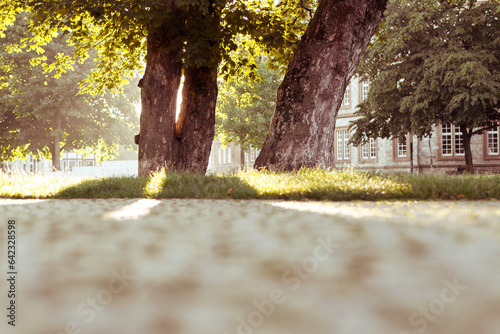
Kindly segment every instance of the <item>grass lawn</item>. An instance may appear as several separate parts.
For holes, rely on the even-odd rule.
[[[500,175],[407,175],[403,174],[391,175],[356,172],[352,171],[336,172],[319,169],[303,169],[296,172],[260,172],[256,171],[240,172],[228,175],[214,175],[206,176],[187,173],[172,173],[158,172],[146,177],[93,177],[9,175],[0,173],[0,197],[7,198],[195,198],[220,199],[273,199],[342,201],[347,200],[427,200],[444,199],[448,200],[473,199],[500,199]]]

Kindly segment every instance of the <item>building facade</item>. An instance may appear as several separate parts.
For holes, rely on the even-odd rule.
[[[335,134],[335,169],[340,170],[348,168],[369,171],[381,171],[446,174],[460,173],[465,167],[465,161],[462,135],[459,127],[452,124],[441,124],[435,127],[432,137],[419,139],[415,136],[408,135],[405,143],[395,139],[370,138],[367,144],[356,146],[347,143],[351,135],[349,128],[350,122],[356,119],[354,113],[358,104],[368,97],[369,83],[353,78],[346,89],[342,105],[337,116]],[[478,173],[490,172],[495,173],[500,172],[500,142],[499,123],[495,122],[496,128],[471,137],[471,149],[475,168]]]
[[[73,151],[68,152],[63,152],[60,163],[61,163],[61,170],[71,172],[74,167],[85,167],[96,166],[96,158],[94,154],[89,154],[85,155],[81,153],[77,153]]]
[[[351,135],[349,128],[350,122],[358,117],[354,113],[358,104],[368,97],[369,83],[353,78],[346,89],[342,105],[337,116],[334,141],[335,165],[336,170],[352,169],[365,171],[388,172],[450,174],[461,173],[465,168],[465,160],[462,135],[459,127],[452,124],[442,124],[435,127],[431,137],[420,139],[409,134],[404,142],[397,139],[370,138],[368,143],[357,146],[348,143]],[[238,145],[231,143],[224,147],[219,140],[215,140],[212,145],[208,173],[226,173],[253,168],[255,160],[259,153],[259,149],[253,149],[248,152],[242,152]],[[476,173],[500,173],[500,140],[499,123],[496,121],[496,127],[480,135],[476,135],[471,138],[471,149]]]

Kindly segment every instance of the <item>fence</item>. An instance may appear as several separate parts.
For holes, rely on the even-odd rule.
[[[68,172],[68,174],[79,176],[138,176],[138,160],[126,160],[124,161],[104,161],[101,165],[97,166],[73,167],[71,172]]]

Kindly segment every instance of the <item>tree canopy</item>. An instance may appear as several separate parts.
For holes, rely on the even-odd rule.
[[[376,39],[368,49],[358,69],[358,74],[370,82],[370,91],[367,100],[360,104],[356,114],[362,117],[352,123],[351,127],[357,130],[350,141],[357,144],[369,137],[403,137],[409,133],[422,137],[431,135],[436,124],[453,123],[459,126],[463,133],[467,165],[473,165],[468,140],[472,135],[481,133],[492,122],[500,119],[500,14],[494,1],[479,3],[472,1],[390,0],[379,34],[380,38]]]
[[[4,38],[0,39],[0,135],[0,151],[2,160],[8,160],[31,153],[37,156],[52,157],[55,168],[58,166],[58,151],[88,148],[105,156],[113,152],[116,144],[132,144],[131,138],[137,127],[137,115],[134,104],[139,100],[137,87],[125,86],[127,94],[115,95],[93,96],[86,94],[78,94],[78,83],[88,75],[91,69],[91,63],[81,64],[75,63],[59,80],[44,72],[43,68],[36,64],[37,50],[24,51],[17,48],[22,39],[28,36],[25,18],[19,16],[15,25],[9,27]],[[60,36],[55,38],[45,46],[44,55],[47,60],[55,59],[58,55],[69,51],[64,37]]]
[[[246,36],[245,42],[256,46],[251,51],[268,53],[275,67],[287,64],[291,58],[293,50],[305,30],[317,4],[317,0],[285,0],[278,2],[271,0],[115,0],[98,1],[82,0],[29,0],[23,1],[7,0],[0,3],[0,33],[15,21],[16,14],[25,11],[32,13],[28,28],[33,35],[20,41],[21,47],[30,47],[40,52],[39,61],[46,62],[43,47],[59,34],[65,35],[74,52],[60,54],[46,65],[46,69],[62,72],[76,62],[88,59],[90,50],[97,50],[97,66],[85,81],[84,90],[93,93],[102,93],[107,89],[119,88],[126,82],[125,78],[133,76],[136,70],[143,69],[147,50],[147,35],[167,22],[169,31],[176,36],[175,42],[169,46],[173,51],[178,50],[176,56],[186,66],[217,66],[222,59],[221,74],[227,78],[240,71],[255,78],[256,66],[253,53],[244,57],[238,52],[237,37]],[[205,16],[219,14],[222,21],[220,27],[207,24]],[[217,46],[211,45],[213,40],[221,41]],[[215,47],[218,52],[210,52]]]

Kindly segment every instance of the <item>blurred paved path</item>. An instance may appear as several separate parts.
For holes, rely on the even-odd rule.
[[[0,258],[2,277],[0,285],[1,333],[38,334],[58,333],[103,334],[300,334],[392,334],[424,333],[447,334],[500,334],[500,201],[482,202],[321,203],[311,202],[185,200],[12,200],[0,199]],[[18,251],[16,285],[16,327],[8,326],[7,226],[8,218],[16,221]]]

